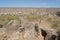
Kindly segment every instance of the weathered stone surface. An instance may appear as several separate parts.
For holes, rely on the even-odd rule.
[[[25,28],[25,35],[24,36],[25,40],[32,40],[34,37],[34,26],[32,22],[25,22],[24,26]]]
[[[37,38],[36,35],[37,34],[35,28],[36,25],[32,22],[28,22],[30,21],[26,22],[25,22],[24,26],[25,30],[25,32],[24,36],[25,40],[39,40],[38,37]],[[39,27],[38,24],[37,27]],[[39,30],[39,29],[38,28],[38,30]],[[39,36],[38,34],[37,37],[38,35]]]
[[[39,26],[36,24],[32,22],[26,21],[24,24],[21,25],[21,23],[18,21],[17,20],[11,20],[10,22],[8,22],[8,24],[7,24],[5,29],[6,29],[5,34],[3,35],[2,40],[40,40],[38,38],[39,35],[37,35],[40,31],[39,31]],[[23,25],[23,26],[22,26]],[[5,36],[4,36],[5,35]]]
[[[50,28],[46,29],[41,29],[41,34],[44,38],[44,40],[60,40],[60,38],[59,33],[54,32],[51,30],[47,30]],[[59,32],[59,31],[58,30],[58,32]]]
[[[9,39],[8,40],[22,40],[23,39],[23,33],[24,29],[21,25],[19,21],[15,20],[11,20],[6,26],[6,33]],[[22,39],[21,39],[21,38],[22,38]]]

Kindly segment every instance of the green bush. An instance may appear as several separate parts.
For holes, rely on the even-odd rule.
[[[19,20],[19,16],[17,15],[8,15],[10,14],[6,15],[2,14],[1,16],[0,14],[0,23],[5,24],[7,23],[11,20]]]
[[[56,23],[54,23],[50,26],[55,29],[60,26]]]

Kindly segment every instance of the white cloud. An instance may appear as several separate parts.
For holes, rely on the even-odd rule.
[[[56,0],[56,1],[60,1],[60,0]]]
[[[44,2],[43,3],[42,2],[40,6],[43,7],[48,7],[48,4]]]
[[[42,5],[47,5],[47,3],[42,3]]]
[[[50,7],[55,7],[51,5],[50,5],[46,2],[44,2],[40,4],[40,7],[44,7],[49,8]]]

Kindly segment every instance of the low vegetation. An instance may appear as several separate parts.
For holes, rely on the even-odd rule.
[[[40,15],[39,13],[39,15],[32,13],[33,14],[25,15],[20,15],[12,14],[14,15],[8,14],[7,15],[1,14],[0,17],[0,23],[4,25],[6,24],[11,20],[20,20],[19,16],[20,17],[21,17],[31,21],[39,21],[43,20],[46,21],[46,24],[47,22],[51,24],[51,26],[49,27],[55,28],[60,27],[59,23],[60,25],[60,18],[54,16],[50,17],[48,15],[48,17],[45,15]],[[47,25],[48,25],[49,24],[47,24]]]

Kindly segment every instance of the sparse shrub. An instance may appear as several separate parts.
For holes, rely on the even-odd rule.
[[[50,17],[46,19],[48,20],[47,21],[51,22],[52,18]]]
[[[57,29],[60,25],[59,26],[60,22],[59,20],[53,20],[55,21],[51,21],[53,22],[51,26],[51,27],[56,29],[56,27]]]
[[[2,14],[1,16],[0,14],[0,23],[5,24],[3,25],[7,24],[10,20],[19,20],[19,16],[17,15],[12,14],[11,16],[10,14],[6,15]]]
[[[55,29],[58,27],[58,24],[56,23],[54,23],[50,26]]]

